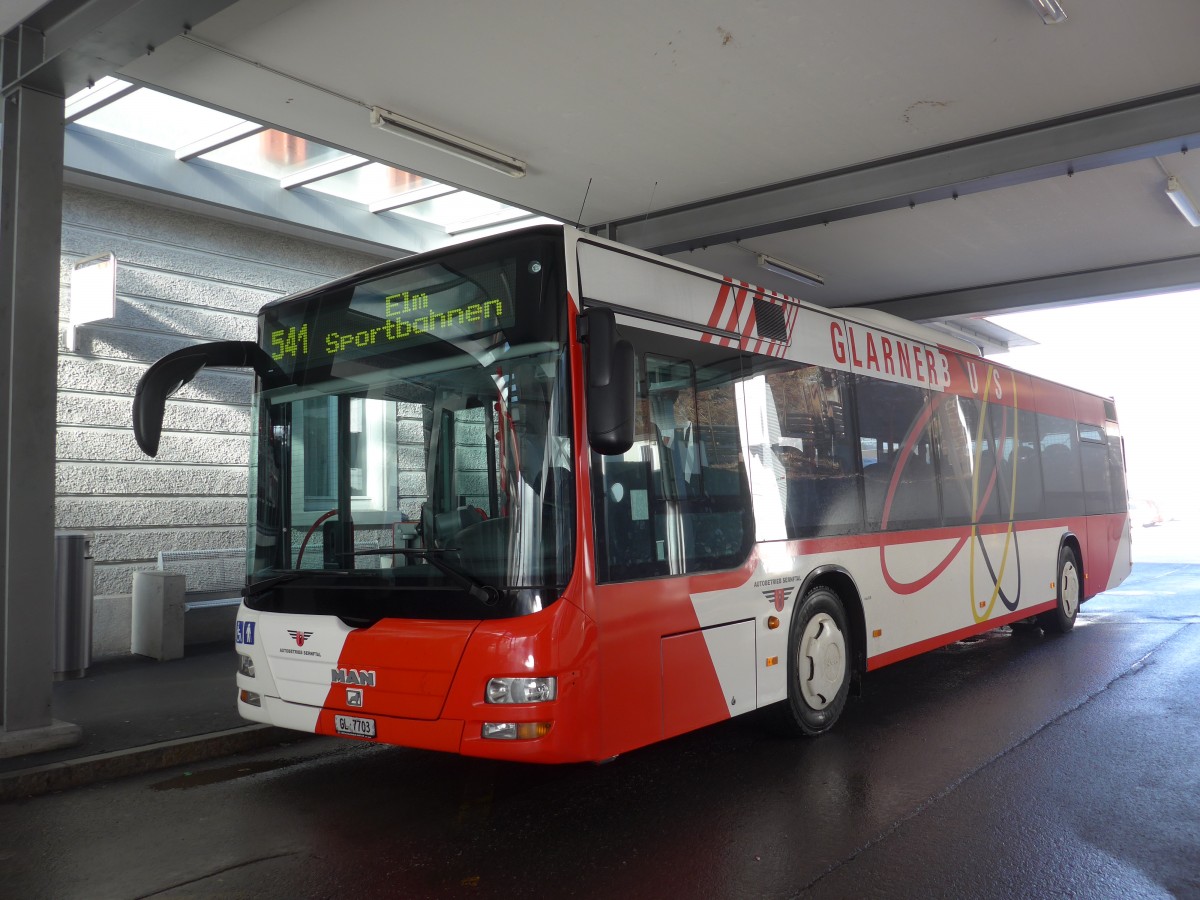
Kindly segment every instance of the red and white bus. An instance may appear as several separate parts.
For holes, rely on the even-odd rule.
[[[135,400],[135,433],[144,451],[156,453],[166,397],[205,366],[250,366],[257,372],[248,528],[248,579],[237,621],[238,707],[245,718],[304,731],[480,756],[544,762],[600,760],[758,708],[773,706],[780,724],[798,734],[820,734],[835,723],[855,682],[874,669],[1002,625],[1031,620],[1057,633],[1071,629],[1081,602],[1123,580],[1131,566],[1122,444],[1112,401],[1006,369],[930,329],[868,311],[826,309],[561,227],[538,227],[400,260],[276,302],[260,311],[258,342],[208,343],[170,354],[146,372]]]

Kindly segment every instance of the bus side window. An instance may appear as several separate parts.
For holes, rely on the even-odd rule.
[[[1113,512],[1126,512],[1128,505],[1128,499],[1125,475],[1124,447],[1118,424],[1114,421],[1107,421],[1106,426],[1106,433],[1108,446],[1110,477],[1110,487],[1112,492],[1111,507]]]
[[[676,496],[677,486],[674,477],[678,469],[667,461],[669,439],[664,439],[675,430],[665,424],[673,414],[674,400],[661,395],[652,398],[654,388],[672,376],[672,372],[656,370],[650,357],[639,355],[642,378],[638,378],[634,427],[634,444],[621,455],[608,456],[592,453],[592,486],[596,541],[596,574],[601,582],[624,581],[670,574],[673,544],[667,532],[666,498]],[[674,373],[688,382],[690,378]]]
[[[936,526],[940,521],[939,491],[933,457],[928,392],[913,386],[889,382],[860,375],[855,380],[856,405],[863,450],[867,450],[869,440],[878,462],[863,469],[867,520],[869,525],[890,530]]]
[[[714,360],[706,367],[700,361],[647,354],[639,357],[642,374],[637,390],[634,445],[622,455],[592,455],[593,500],[599,581],[607,582],[729,568],[744,561],[754,540],[748,482],[742,457],[734,385],[742,370],[737,351],[689,343],[681,350],[695,354],[701,349]],[[654,338],[655,346],[666,343],[661,335]]]
[[[1048,516],[1080,515],[1084,513],[1083,485],[1077,429],[1075,421],[1039,413],[1037,417],[1039,434],[1043,484],[1045,489],[1045,506],[1044,513]]]
[[[774,372],[766,376],[767,387],[778,417],[778,433],[770,450],[776,463],[772,468],[781,480],[786,537],[790,539],[849,533],[861,527],[862,518],[853,429],[848,417],[847,376],[837,371],[814,366],[802,366],[781,372]]]
[[[946,394],[936,400],[939,450],[938,456],[942,486],[943,525],[955,525],[982,522],[994,522],[1000,520],[1001,498],[995,473],[996,457],[991,431],[986,420],[982,421],[982,404],[977,399]],[[1004,508],[1008,507],[1008,497],[1002,499]]]
[[[997,457],[998,471],[997,483],[1004,519],[1011,518],[1016,520],[1036,518],[1042,513],[1042,478],[1037,442],[1036,414],[1027,410],[1018,410],[992,403],[989,407],[989,421],[998,449]],[[1010,499],[1013,508],[1009,511]]]
[[[1085,512],[1090,515],[1117,511],[1112,508],[1113,496],[1110,483],[1109,456],[1105,431],[1101,426],[1079,423],[1079,433],[1085,508]]]

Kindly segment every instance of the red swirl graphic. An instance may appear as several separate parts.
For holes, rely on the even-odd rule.
[[[942,560],[923,576],[910,582],[899,581],[890,573],[886,556],[886,548],[905,542],[900,538],[888,536],[886,532],[896,491],[905,468],[913,454],[913,449],[921,435],[926,430],[934,412],[934,403],[927,406],[911,427],[899,455],[899,462],[891,475],[881,517],[880,558],[883,578],[892,591],[901,595],[911,595],[925,588],[940,576],[972,537],[972,526],[963,526],[957,540]],[[997,482],[998,463],[993,468],[988,484],[973,513],[973,518],[978,521],[981,511],[985,508]],[[944,402],[945,398],[941,396],[936,403]],[[1005,433],[1007,430],[1007,414],[1005,420]]]

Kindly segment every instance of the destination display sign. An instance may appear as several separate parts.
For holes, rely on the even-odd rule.
[[[434,341],[459,343],[512,327],[517,322],[513,292],[515,260],[493,260],[478,267],[449,269],[443,264],[433,264],[377,278],[354,286],[333,286],[325,296],[309,297],[293,307],[286,303],[264,309],[260,345],[289,373],[339,361],[383,355]]]

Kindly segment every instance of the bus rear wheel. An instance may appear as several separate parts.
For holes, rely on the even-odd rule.
[[[1078,562],[1074,549],[1065,545],[1060,548],[1057,578],[1057,604],[1054,610],[1039,615],[1038,622],[1046,631],[1062,634],[1071,631],[1075,623],[1082,597],[1082,581]]]
[[[831,729],[843,710],[849,693],[851,649],[846,615],[839,596],[830,587],[818,586],[807,593],[793,613],[789,634],[788,663],[788,698],[779,705],[779,722],[785,732],[796,735],[815,736]]]

